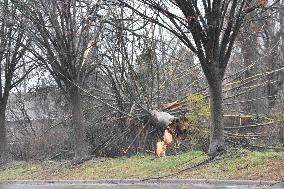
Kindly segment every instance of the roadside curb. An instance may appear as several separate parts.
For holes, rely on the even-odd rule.
[[[228,180],[206,179],[161,179],[142,181],[139,179],[102,179],[100,180],[4,180],[0,181],[0,185],[3,184],[9,185],[14,184],[21,184],[44,185],[49,185],[54,184],[59,185],[63,184],[76,185],[102,185],[106,184],[109,185],[113,184],[113,185],[117,184],[124,185],[132,185],[137,184],[141,185],[154,184],[181,185],[191,185],[189,184],[196,185],[200,184],[219,185],[236,185],[259,186],[268,186],[279,187],[284,188],[284,181],[264,180]]]

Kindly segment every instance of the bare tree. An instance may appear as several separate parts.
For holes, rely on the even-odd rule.
[[[284,32],[277,26],[281,26],[283,21],[283,14],[281,14],[281,6],[283,6],[279,0],[274,6],[263,14],[257,14],[249,16],[240,36],[241,49],[243,57],[244,66],[250,69],[245,70],[244,76],[246,79],[253,78],[258,74],[264,74],[264,72],[272,72],[264,77],[250,82],[245,86],[248,91],[245,93],[247,100],[257,98],[260,100],[248,102],[242,106],[244,111],[260,115],[269,112],[269,108],[274,106],[278,91],[283,83],[282,74],[283,76],[282,64],[283,66],[283,60],[281,48],[281,36]],[[266,92],[267,97],[263,96]],[[260,84],[265,83],[267,84]]]
[[[116,112],[108,107],[101,108],[96,114],[104,120],[98,124],[94,124],[93,128],[97,136],[104,136],[104,139],[94,136],[95,144],[94,148],[97,149],[95,153],[104,153],[114,155],[137,152],[142,153],[153,149],[153,144],[162,133],[163,128],[158,126],[156,122],[149,122],[149,119],[153,119],[152,110],[159,110],[163,109],[166,103],[182,99],[186,96],[190,87],[190,83],[197,78],[193,75],[200,73],[190,69],[196,65],[188,67],[189,61],[193,61],[193,54],[181,44],[175,36],[168,37],[170,34],[159,26],[146,21],[142,21],[145,27],[136,33],[136,26],[140,27],[141,20],[135,18],[129,19],[127,16],[132,13],[122,7],[120,11],[114,12],[112,26],[107,28],[111,31],[103,41],[107,50],[107,57],[99,67],[100,72],[94,81],[99,81],[97,87],[92,87],[89,91],[94,96],[101,92],[100,98],[117,108]],[[107,130],[113,134],[103,133],[100,128],[109,129]],[[184,80],[185,76],[192,77],[192,79]],[[95,147],[101,141],[104,142],[98,147]],[[181,116],[173,112],[169,112],[174,115]],[[167,37],[163,36],[166,32]],[[98,86],[103,85],[103,87]]]
[[[130,0],[119,0],[122,4],[130,9],[145,19],[158,24],[170,31],[182,41],[191,51],[197,55],[205,76],[209,85],[211,116],[211,121],[209,154],[213,155],[225,149],[224,133],[223,128],[222,84],[222,82],[237,35],[247,15],[253,12],[255,9],[267,6],[267,1],[259,1],[243,0],[239,1],[219,0],[196,1],[190,0],[168,0],[164,1],[148,0],[139,0],[132,4]],[[155,14],[159,15],[157,19],[153,15]]]
[[[284,73],[283,69],[284,56],[283,51],[284,43],[283,45],[284,39],[284,12],[283,8],[284,4],[283,0],[276,4],[276,9],[281,8],[276,12],[270,11],[265,14],[269,19],[259,21],[263,26],[263,30],[261,36],[264,42],[263,52],[267,55],[265,59],[266,63],[266,69],[273,72],[266,77],[269,82],[266,87],[267,91],[267,95],[269,108],[273,108],[275,105],[277,95],[284,83]],[[280,71],[273,71],[278,70]]]
[[[258,49],[258,38],[256,30],[256,23],[249,21],[245,23],[245,25],[240,36],[241,49],[242,59],[244,66],[245,67],[251,67],[250,69],[246,70],[244,74],[244,78],[249,78],[254,76],[257,72],[261,72],[261,68],[260,70],[261,65],[260,63],[256,64],[254,64],[257,59],[258,56],[259,58]],[[242,106],[242,111],[249,113],[260,114],[261,111],[265,110],[265,108],[260,108],[261,106],[261,102],[260,100],[258,101],[248,102]],[[248,99],[246,100],[253,99],[254,97],[259,98],[263,93],[262,88],[259,87],[254,90],[247,92],[243,98]],[[249,88],[257,84],[258,81],[254,81],[256,82],[251,82],[244,87]]]
[[[28,1],[18,0],[14,0],[15,4],[19,7],[30,25],[29,32],[35,42],[37,48],[34,52],[44,67],[48,70],[59,86],[65,94],[70,104],[71,120],[72,131],[74,135],[74,144],[75,160],[81,160],[89,157],[89,153],[88,144],[86,136],[86,125],[83,118],[81,91],[84,87],[84,82],[95,69],[98,63],[98,49],[102,32],[107,16],[102,15],[107,12],[107,8],[100,12],[103,6],[102,1],[95,2],[88,0],[81,1],[69,0],[64,1],[52,0],[34,0]]]
[[[24,79],[26,75],[34,69],[34,65],[28,64],[29,59],[26,55],[27,49],[31,41],[28,39],[24,29],[25,28],[24,23],[19,22],[18,19],[19,16],[17,8],[8,0],[0,1],[0,62],[0,127],[0,163],[8,161],[8,148],[6,130],[5,122],[7,103],[9,96],[10,91],[20,83]]]

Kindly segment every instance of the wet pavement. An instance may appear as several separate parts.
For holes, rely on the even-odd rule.
[[[284,189],[284,182],[270,181],[221,181],[215,180],[211,181],[197,180],[169,180],[145,182],[131,181],[110,181],[104,180],[106,181],[0,181],[0,189],[259,189],[263,188]]]

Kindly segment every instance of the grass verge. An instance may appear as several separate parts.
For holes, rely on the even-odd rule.
[[[141,179],[168,175],[195,164],[208,157],[203,153],[198,151],[191,151],[193,152],[184,153],[174,156],[169,156],[158,159],[151,155],[143,156],[124,157],[116,158],[96,158],[85,162],[79,165],[72,165],[67,161],[22,162],[14,162],[4,167],[0,168],[0,180],[46,179],[66,179],[70,180],[77,179],[89,180],[94,179]],[[260,152],[244,150],[231,150],[226,153],[222,159],[193,170],[188,170],[171,176],[171,178],[195,178],[218,179],[245,179],[284,180],[284,152],[276,152],[270,151]]]

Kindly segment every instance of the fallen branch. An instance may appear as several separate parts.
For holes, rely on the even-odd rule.
[[[247,125],[241,126],[231,127],[227,127],[223,128],[226,130],[231,129],[239,129],[250,128],[254,128],[264,126],[270,125],[274,123],[274,121],[270,121],[272,122],[269,122],[261,124]]]
[[[284,151],[284,147],[280,147],[266,146],[255,145],[249,144],[249,146],[253,148],[264,149],[268,149],[275,150]]]
[[[219,155],[209,157],[196,164],[190,166],[182,169],[176,172],[162,176],[158,177],[152,177],[144,179],[140,180],[142,181],[155,180],[157,180],[165,178],[172,176],[177,175],[185,171],[196,169],[209,164],[215,162],[224,158],[222,155],[222,152],[218,154]],[[201,156],[197,156],[193,158],[188,161],[191,161]]]
[[[229,136],[227,137],[243,138],[257,137],[261,137],[263,135],[259,134],[242,134],[244,135],[231,133],[226,132],[225,135]]]

